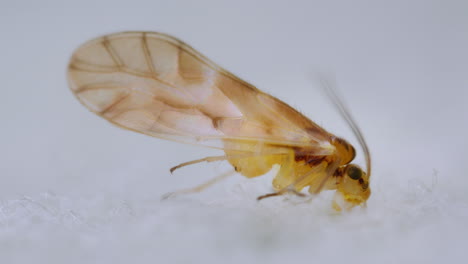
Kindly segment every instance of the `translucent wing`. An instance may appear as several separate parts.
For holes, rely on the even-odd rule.
[[[218,66],[189,46],[179,40],[165,34],[150,32],[125,32],[105,36],[89,41],[77,49],[70,60],[68,71],[68,78],[71,89],[82,104],[97,114],[120,127],[148,135],[186,143],[193,143],[222,149],[245,150],[240,144],[225,144],[230,141],[253,143],[261,142],[270,145],[306,147],[319,155],[330,154],[329,142],[330,134],[323,129],[283,102],[261,91]]]

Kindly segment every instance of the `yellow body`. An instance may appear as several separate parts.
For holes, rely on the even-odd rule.
[[[269,171],[275,164],[279,164],[280,168],[273,181],[273,187],[277,192],[292,186],[295,191],[301,191],[308,186],[310,194],[316,194],[322,190],[337,190],[334,201],[333,206],[336,210],[349,209],[357,205],[363,205],[367,200],[371,193],[367,175],[356,165],[349,163],[354,159],[355,151],[353,147],[343,139],[335,137],[331,137],[331,143],[335,149],[334,154],[329,156],[308,156],[306,150],[296,151],[292,148],[280,148],[273,146],[263,145],[263,146],[244,144],[245,150],[251,152],[254,148],[260,153],[281,153],[275,154],[261,155],[257,157],[235,158],[228,159],[230,163],[234,166],[235,170],[247,178],[251,178],[263,175]],[[353,179],[347,175],[348,168],[356,169],[362,175],[357,179]],[[226,156],[231,157],[239,156],[239,152],[232,152],[226,151]]]

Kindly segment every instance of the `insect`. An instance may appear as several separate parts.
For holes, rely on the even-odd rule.
[[[266,173],[277,163],[280,167],[273,181],[274,193],[263,195],[258,199],[290,193],[303,195],[300,191],[307,187],[310,194],[317,194],[323,190],[336,190],[332,206],[338,210],[346,209],[365,204],[370,195],[369,180],[371,172],[371,160],[367,145],[358,127],[342,102],[330,88],[330,97],[357,137],[364,151],[367,165],[366,172],[357,165],[349,163],[355,158],[355,149],[347,141],[328,132],[285,103],[231,74],[183,42],[169,35],[153,32],[121,32],[100,37],[85,43],[74,52],[68,65],[68,79],[70,88],[79,101],[90,110],[117,126],[140,133],[159,138],[220,149],[224,154],[183,163],[171,169],[171,171],[194,163],[226,160],[234,167],[235,171],[248,178],[258,177]],[[193,190],[200,190],[219,179],[215,179]]]

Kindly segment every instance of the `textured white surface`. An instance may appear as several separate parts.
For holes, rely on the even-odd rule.
[[[258,1],[255,5],[248,1],[114,1],[65,3],[57,1],[32,1],[28,3],[0,3],[0,71],[2,75],[0,117],[0,263],[268,263],[296,262],[333,263],[462,262],[466,251],[468,211],[467,121],[468,23],[466,1],[294,1]],[[356,143],[348,128],[309,80],[307,73],[321,71],[334,72],[341,90],[363,130],[374,155],[373,193],[367,210],[356,210],[344,215],[336,215],[330,208],[330,192],[308,204],[295,197],[272,199],[257,203],[254,197],[270,191],[271,175],[253,180],[234,177],[200,195],[187,196],[161,202],[159,197],[167,192],[199,183],[227,169],[227,164],[206,164],[183,169],[170,177],[168,168],[181,162],[220,153],[150,138],[117,129],[87,111],[71,96],[65,80],[65,67],[71,53],[78,45],[92,37],[122,30],[155,30],[170,33],[184,40],[216,62],[262,89],[289,103],[329,130]]]
[[[338,215],[331,211],[325,198],[307,204],[290,201],[266,201],[260,204],[243,191],[228,193],[229,199],[213,202],[208,202],[190,198],[178,199],[161,203],[155,198],[141,199],[128,199],[106,195],[89,198],[60,196],[52,193],[45,193],[32,197],[23,197],[1,202],[0,254],[4,263],[65,263],[190,263],[202,261],[209,263],[236,263],[243,261],[248,263],[316,260],[337,263],[345,261],[360,262],[407,262],[411,261],[435,263],[463,259],[466,237],[467,203],[447,194],[447,190],[431,189],[420,183],[413,183],[407,188],[393,188],[391,192],[399,195],[386,197],[381,193],[374,195],[367,211],[357,210],[345,215]]]

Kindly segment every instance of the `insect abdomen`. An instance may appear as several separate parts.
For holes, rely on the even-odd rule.
[[[275,155],[271,155],[267,156],[256,157],[246,158],[237,158],[229,159],[229,161],[236,171],[240,173],[247,178],[251,178],[263,175],[270,171],[274,164],[281,164],[281,156]]]

